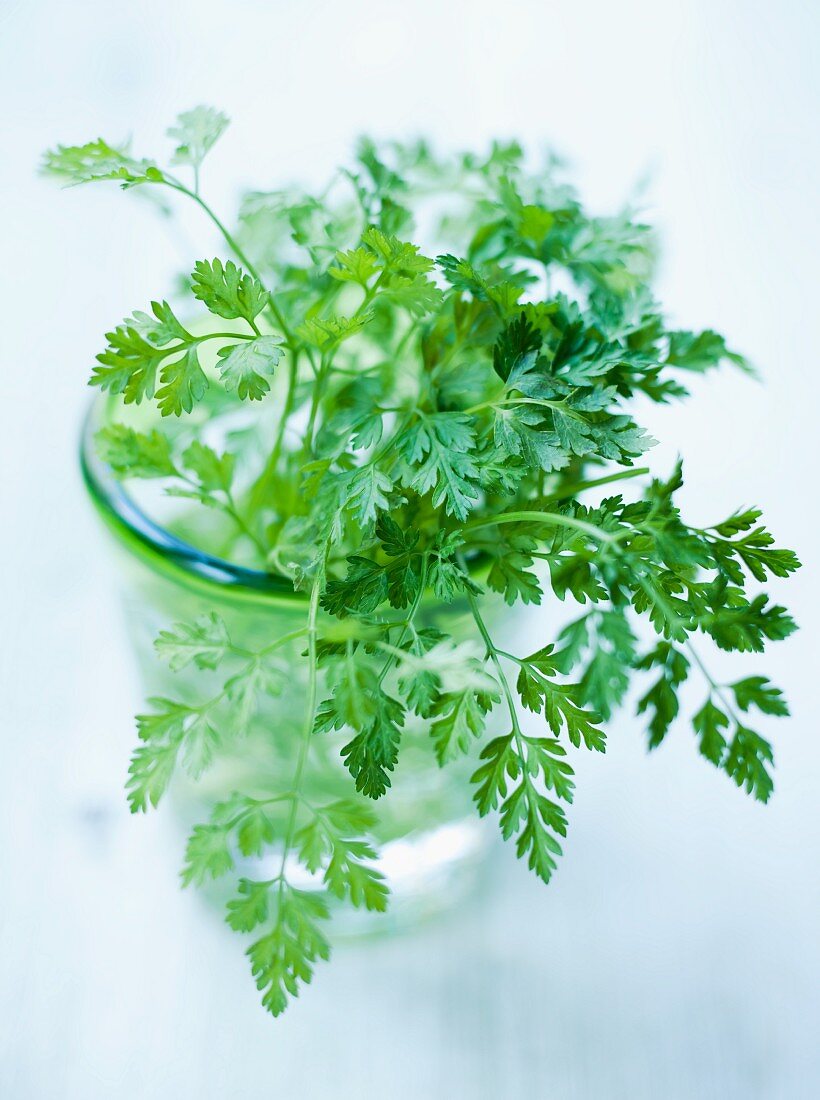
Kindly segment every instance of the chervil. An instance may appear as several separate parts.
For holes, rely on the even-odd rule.
[[[210,686],[195,703],[154,697],[141,717],[127,788],[132,811],[157,805],[178,768],[202,776],[226,741],[249,728],[263,700],[288,689],[281,648],[298,640],[306,670],[306,708],[296,768],[271,798],[235,792],[189,837],[183,881],[198,884],[233,872],[238,858],[278,851],[279,873],[263,882],[239,877],[226,919],[237,932],[257,934],[248,954],[265,1006],[277,1015],[330,951],[323,930],[331,898],[382,911],[388,892],[369,836],[378,810],[359,797],[387,798],[409,720],[424,722],[441,767],[481,744],[472,783],[478,814],[497,814],[502,833],[545,883],[556,869],[574,790],[573,751],[605,751],[605,724],[636,679],[650,747],[658,747],[679,715],[679,688],[694,672],[705,695],[691,722],[702,756],[764,803],[771,795],[772,746],[749,722],[789,713],[781,692],[760,674],[717,684],[700,657],[699,640],[742,653],[756,653],[795,630],[794,621],[757,586],[800,565],[792,551],[777,548],[754,508],[707,527],[692,527],[679,513],[680,463],[665,480],[634,464],[654,442],[632,418],[632,397],[663,403],[687,396],[682,379],[728,363],[749,370],[717,333],[670,330],[648,288],[653,250],[649,229],[628,216],[591,217],[552,167],[530,172],[517,145],[494,145],[489,155],[438,160],[426,145],[360,145],[356,158],[322,193],[252,193],[244,199],[235,233],[229,232],[199,194],[200,164],[228,124],[220,112],[200,107],[182,114],[168,133],[178,145],[170,163],[194,170],[190,186],[167,169],[102,140],[47,153],[44,170],[70,184],[104,180],[179,193],[199,206],[224,236],[226,256],[193,264],[187,300],[153,302],[109,332],[90,383],[129,404],[154,402],[159,417],[147,432],[116,422],[98,435],[101,457],[123,478],[162,479],[168,491],[233,527],[232,554],[290,579],[305,594],[303,626],[254,648],[238,644],[217,612],[161,631],[155,649],[172,670],[200,669]],[[577,602],[581,613],[533,654],[506,652],[493,639],[486,610],[493,600],[535,605],[551,597]],[[211,414],[241,402],[260,402],[259,424],[274,426],[251,483],[236,476],[253,451],[213,449],[200,435]],[[337,731],[351,797],[313,805],[301,796],[313,745]],[[424,599],[461,604],[473,621],[473,642],[423,624]],[[294,860],[315,879],[316,889],[297,888],[289,871]],[[412,240],[417,217],[436,245],[430,255]],[[185,441],[167,425],[203,411]],[[501,736],[486,734],[490,714],[505,715]],[[542,717],[541,731],[522,721],[524,709]],[[585,495],[622,481],[625,493]]]

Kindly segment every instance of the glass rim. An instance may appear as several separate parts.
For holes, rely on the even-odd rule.
[[[253,599],[305,601],[305,594],[294,589],[292,580],[283,575],[239,565],[205,551],[179,537],[149,517],[128,493],[111,469],[98,455],[94,440],[101,421],[101,408],[105,401],[91,400],[83,420],[79,451],[80,466],[84,484],[99,515],[121,544],[157,571],[173,575],[184,583]]]

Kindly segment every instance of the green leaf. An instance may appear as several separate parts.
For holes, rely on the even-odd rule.
[[[224,621],[214,612],[209,612],[189,624],[177,623],[169,630],[161,630],[154,644],[157,652],[161,658],[167,661],[172,671],[179,671],[193,662],[200,669],[216,669],[222,661],[231,651],[231,643]]]
[[[394,557],[413,552],[419,541],[419,532],[414,529],[404,530],[387,512],[381,512],[377,519],[375,532],[386,554]]]
[[[205,714],[198,714],[187,727],[181,753],[181,762],[186,771],[193,779],[198,780],[213,763],[220,744],[220,736],[211,724]]]
[[[408,277],[395,275],[391,278],[381,292],[380,299],[406,311],[415,319],[419,319],[434,311],[440,306],[443,296],[442,291],[430,280],[423,276]]]
[[[397,760],[404,714],[401,704],[383,690],[375,698],[377,713],[375,719],[352,738],[341,750],[342,759],[355,780],[356,790],[373,799],[381,797],[391,785],[389,774],[394,770]]]
[[[152,314],[137,310],[124,323],[126,327],[133,329],[150,344],[156,347],[164,347],[176,339],[186,344],[192,341],[193,337],[181,324],[167,301],[152,301],[150,305]]]
[[[699,624],[702,630],[709,634],[721,649],[744,652],[762,652],[767,641],[781,640],[791,635],[797,628],[795,622],[782,605],[769,605],[767,594],[761,593],[748,602],[737,590],[727,592],[725,588],[717,589],[712,611],[704,614]]]
[[[442,765],[468,752],[473,740],[481,735],[484,729],[486,713],[499,697],[496,692],[490,693],[469,688],[460,692],[450,692],[437,698],[433,712],[434,719],[430,731],[439,764]]]
[[[701,709],[692,718],[693,727],[700,738],[700,753],[714,764],[720,766],[723,760],[726,748],[726,741],[723,731],[729,727],[729,720],[725,713],[709,698]]]
[[[748,373],[754,373],[748,361],[742,356],[728,349],[724,337],[711,330],[696,332],[677,330],[668,334],[668,351],[666,361],[669,366],[698,373],[703,373],[720,365],[723,361],[727,361]]]
[[[243,318],[251,324],[268,304],[268,295],[261,283],[253,277],[245,273],[231,260],[224,262],[216,258],[212,261],[202,260],[197,262],[191,277],[193,294],[214,314],[227,319]]]
[[[217,454],[212,448],[198,441],[193,441],[181,456],[182,464],[196,479],[203,490],[209,492],[216,490],[229,493],[232,485],[235,457],[230,453]]]
[[[377,673],[371,660],[357,652],[349,652],[334,685],[332,696],[320,705],[314,725],[315,732],[325,732],[344,728],[361,729],[374,723],[380,712],[380,693]]]
[[[731,742],[724,766],[727,773],[739,787],[743,787],[759,801],[767,802],[773,790],[773,782],[768,768],[773,762],[773,752],[771,744],[754,731],[739,725]]]
[[[143,812],[151,805],[156,807],[167,789],[181,755],[184,768],[197,779],[212,762],[220,739],[208,720],[214,702],[196,706],[161,697],[148,699],[154,712],[137,715],[138,734],[142,743],[132,755],[126,787],[131,812]]]
[[[361,247],[350,251],[336,254],[336,265],[328,268],[328,275],[340,281],[355,282],[362,286],[366,285],[378,268],[377,259],[370,250]]]
[[[775,547],[774,538],[765,526],[756,524],[762,513],[757,509],[746,509],[731,516],[721,524],[715,526],[714,531],[718,537],[710,539],[710,548],[717,564],[733,584],[743,585],[744,569],[758,581],[765,582],[769,575],[784,578],[799,569],[801,564],[794,551]]]
[[[45,153],[42,165],[43,174],[51,176],[70,186],[90,182],[109,180],[119,182],[124,189],[142,184],[163,182],[164,178],[160,170],[150,161],[132,157],[128,145],[114,146],[100,138],[84,144],[71,146],[59,145]]]
[[[524,311],[504,328],[493,348],[493,366],[496,373],[506,382],[512,370],[521,360],[540,349],[543,341],[543,335],[530,323]]]
[[[119,475],[125,477],[156,478],[178,476],[178,471],[173,460],[170,440],[157,430],[142,434],[123,424],[113,424],[97,432],[95,440],[100,458]]]
[[[160,742],[156,744],[150,743],[138,747],[132,755],[126,787],[129,806],[132,813],[145,812],[149,805],[156,807],[167,789],[175,769],[179,748],[178,741],[170,743]]]
[[[185,862],[181,876],[183,885],[201,885],[210,879],[215,879],[224,875],[233,868],[234,862],[229,847],[227,830],[219,825],[196,825],[193,830],[186,846]]]
[[[598,727],[598,716],[582,707],[578,685],[560,683],[553,679],[557,669],[553,646],[548,645],[522,661],[516,686],[524,706],[537,713],[543,713],[551,730],[557,735],[564,729],[572,744],[577,747],[583,742],[587,748],[603,752],[605,748],[605,735]]]
[[[547,788],[555,790],[562,797],[571,799],[573,787],[571,778],[572,770],[563,759],[564,749],[553,739],[520,739],[526,756],[522,759],[515,733],[491,740],[481,754],[482,763],[471,779],[476,786],[475,798],[479,811],[483,816],[498,807],[500,811],[500,828],[505,839],[515,838],[518,858],[527,858],[528,866],[545,882],[549,882],[562,851],[558,838],[566,835],[566,817],[562,808],[535,787],[533,779],[540,775]]]
[[[401,241],[388,234],[371,225],[363,234],[362,241],[378,258],[383,269],[395,275],[411,279],[426,274],[434,268],[434,261],[421,254],[418,247],[410,243]]]
[[[190,346],[181,358],[166,362],[160,373],[161,386],[156,393],[157,404],[162,416],[174,415],[179,417],[183,412],[190,413],[194,406],[204,395],[208,387],[208,381],[200,366],[196,349]]]
[[[479,469],[470,453],[475,447],[475,439],[468,417],[454,413],[437,413],[421,416],[397,438],[396,446],[410,468],[404,477],[404,483],[421,495],[430,493],[434,508],[444,505],[446,513],[463,521],[479,497],[475,482]]]
[[[661,744],[679,711],[679,705],[677,689],[687,678],[690,666],[688,660],[679,649],[667,642],[662,642],[634,664],[636,669],[647,671],[654,668],[660,670],[660,677],[638,702],[637,713],[651,712],[649,727],[649,747],[654,748]]]
[[[423,718],[430,718],[441,696],[442,682],[435,668],[429,667],[427,663],[421,662],[415,666],[403,665],[399,681],[399,688],[409,710]],[[445,640],[446,636],[435,628],[428,627],[420,630],[414,628],[407,651],[421,658],[433,649],[439,643]]]
[[[108,345],[104,352],[97,355],[97,364],[93,369],[89,384],[115,395],[122,395],[126,404],[138,404],[143,400],[153,398],[159,368],[169,355],[178,350],[179,346],[164,351],[150,342],[134,327],[127,323],[106,334]]]
[[[616,609],[593,612],[564,630],[559,637],[566,644],[556,656],[559,670],[567,675],[579,658],[576,646],[589,647],[589,659],[579,679],[580,694],[584,702],[605,720],[610,718],[625,697],[636,656],[636,638],[623,611]]]
[[[345,506],[352,514],[361,527],[366,527],[375,520],[378,512],[389,507],[390,503],[388,496],[393,487],[391,479],[374,465],[368,464],[351,475],[345,495]]]
[[[366,614],[373,611],[386,600],[388,591],[388,581],[386,569],[378,563],[370,559],[358,556],[347,558],[348,570],[346,575],[343,579],[331,578],[328,582],[321,600],[322,607],[331,614],[341,618],[353,613]]]
[[[467,292],[479,300],[487,300],[489,287],[487,282],[474,266],[467,261],[449,254],[444,254],[437,257],[436,262],[447,280],[455,289]]]
[[[281,339],[275,336],[262,336],[218,349],[220,378],[228,392],[236,392],[240,399],[261,400],[269,391],[270,385],[265,375],[272,376],[282,356]]]
[[[249,800],[247,807],[240,819],[236,831],[237,843],[240,851],[245,857],[261,855],[267,845],[273,844],[276,834],[275,825],[268,812],[264,806]]]
[[[553,592],[562,601],[569,592],[578,603],[592,602],[596,603],[607,598],[607,592],[597,577],[593,564],[595,560],[594,555],[585,552],[581,554],[570,554],[558,556],[549,559],[550,578]]]
[[[734,694],[737,705],[745,713],[753,707],[757,708],[761,713],[778,716],[789,716],[789,708],[781,690],[770,683],[766,677],[760,676],[751,676],[735,682],[729,686]]]
[[[242,877],[238,884],[238,896],[228,902],[226,920],[232,929],[238,932],[248,932],[267,920],[269,912],[269,898],[271,887],[270,882],[255,882]]]
[[[253,943],[247,952],[257,987],[262,993],[262,1005],[274,1016],[280,1015],[287,1006],[289,998],[297,997],[301,986],[311,981],[316,960],[329,958],[330,948],[317,922],[327,920],[328,910],[322,898],[314,894],[286,885],[277,896],[277,911],[274,925],[271,931]]]
[[[242,736],[247,733],[251,723],[258,711],[262,695],[277,696],[282,693],[285,682],[285,676],[281,668],[256,657],[243,668],[225,683],[225,691],[232,704],[231,734]]]
[[[529,243],[536,249],[540,248],[555,222],[555,216],[548,210],[541,206],[529,204],[522,206],[519,215],[517,229],[519,236],[525,241]]]
[[[303,322],[297,329],[297,335],[306,342],[324,351],[330,350],[361,331],[372,319],[373,314],[370,310],[350,317],[339,316],[328,318],[312,317]]]
[[[204,158],[228,126],[230,120],[223,113],[211,107],[199,106],[179,115],[174,125],[167,130],[168,136],[177,143],[171,163],[177,165],[190,165],[198,169]]]
[[[558,472],[568,466],[571,460],[571,454],[557,433],[546,425],[542,412],[527,406],[508,408],[495,409],[494,432],[494,442],[500,450],[510,456],[521,458],[526,466],[539,468],[548,473]]]
[[[512,735],[493,738],[481,752],[482,763],[472,776],[471,781],[476,787],[474,798],[481,816],[485,816],[499,804],[507,794],[509,780],[517,779],[521,770],[520,760],[515,750]]]
[[[386,907],[389,891],[383,875],[371,862],[376,856],[374,849],[360,834],[373,826],[374,819],[364,806],[351,800],[338,800],[314,811],[311,817],[297,833],[296,843],[300,859],[311,873],[315,873],[324,867],[323,879],[331,894],[340,899],[347,899],[356,907],[364,907],[370,910],[383,911]]]

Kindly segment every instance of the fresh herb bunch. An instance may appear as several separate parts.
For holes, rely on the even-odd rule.
[[[236,858],[278,849],[282,868],[270,881],[240,879],[226,919],[238,931],[262,930],[248,952],[266,1008],[278,1015],[329,951],[323,928],[330,896],[380,911],[387,902],[387,886],[375,866],[370,803],[388,793],[408,722],[425,723],[440,766],[480,746],[472,782],[478,814],[498,813],[502,834],[546,883],[555,869],[574,785],[568,747],[605,751],[604,723],[622,703],[633,680],[647,681],[637,697],[652,749],[660,745],[678,714],[680,688],[694,670],[703,680],[704,702],[690,720],[702,755],[763,803],[772,792],[770,742],[752,727],[750,714],[787,715],[783,693],[760,674],[719,685],[692,644],[702,636],[724,650],[758,653],[796,628],[790,615],[755,586],[799,567],[793,551],[777,548],[753,507],[706,528],[689,526],[675,503],[683,468],[659,479],[634,463],[654,443],[632,418],[633,398],[665,403],[687,396],[682,379],[727,364],[750,369],[716,332],[670,329],[650,291],[653,237],[629,212],[604,218],[588,215],[554,161],[530,171],[517,144],[495,144],[488,155],[438,159],[426,144],[360,144],[355,159],[320,195],[291,191],[248,194],[234,231],[227,230],[199,192],[200,165],[228,123],[223,114],[202,106],[182,115],[169,133],[177,145],[170,163],[192,171],[192,182],[104,140],[49,151],[44,170],[69,184],[114,180],[124,187],[174,191],[197,204],[223,235],[227,254],[196,263],[179,307],[159,300],[110,331],[90,383],[130,405],[153,401],[160,416],[149,432],[114,423],[97,440],[104,460],[123,478],[164,479],[168,492],[203,505],[234,528],[229,552],[237,559],[289,577],[306,594],[303,627],[252,652],[235,644],[217,613],[162,632],[156,650],[173,668],[231,669],[222,692],[196,704],[158,698],[142,717],[127,789],[133,812],[156,806],[180,765],[197,777],[250,719],[259,695],[283,689],[266,657],[296,637],[303,648],[307,704],[295,773],[276,796],[262,801],[238,791],[190,836],[183,881],[200,883],[232,871]],[[582,612],[532,654],[501,650],[488,630],[486,608],[498,593],[507,604],[574,600]],[[299,797],[314,743],[342,730],[341,756],[351,776],[351,798],[316,807]],[[259,401],[254,451],[220,453],[201,439],[203,427],[226,409]],[[477,645],[420,626],[423,596],[467,603]],[[584,504],[586,491],[628,480],[629,491]],[[314,876],[315,889],[296,888],[287,872],[294,859]],[[194,419],[194,433],[183,449],[170,417]],[[489,713],[506,713],[505,734],[487,739]],[[637,620],[647,620],[656,640],[643,649]],[[540,726],[522,720],[521,707],[542,717]]]

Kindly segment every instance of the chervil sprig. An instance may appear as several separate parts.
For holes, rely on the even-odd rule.
[[[789,714],[783,692],[745,660],[794,632],[794,619],[763,587],[800,567],[795,552],[777,546],[756,508],[743,508],[711,526],[688,521],[678,505],[684,466],[653,478],[646,456],[655,442],[636,420],[637,398],[663,404],[687,397],[685,380],[727,365],[752,374],[750,364],[715,331],[671,328],[650,289],[656,246],[650,229],[630,212],[593,217],[551,161],[533,168],[516,144],[494,144],[488,153],[439,158],[427,144],[360,144],[352,162],[318,195],[296,190],[249,193],[231,229],[202,196],[202,164],[228,125],[225,115],[200,106],[176,119],[169,167],[103,139],[46,153],[44,171],[67,184],[115,181],[125,189],[157,186],[198,206],[222,236],[223,255],[191,260],[186,288],[172,304],[162,298],[113,327],[90,377],[115,410],[97,436],[100,457],[119,478],[154,482],[191,510],[201,548],[289,579],[299,625],[263,640],[215,611],[162,630],[155,647],[180,689],[154,696],[141,716],[127,787],[132,811],[156,806],[181,771],[199,780],[222,759],[254,761],[244,787],[217,801],[189,836],[183,884],[227,884],[226,921],[237,933],[255,936],[247,954],[266,1009],[278,1015],[329,955],[328,920],[338,903],[382,911],[389,897],[377,849],[403,760],[424,741],[431,770],[468,761],[477,813],[497,815],[502,835],[544,882],[557,871],[575,788],[574,754],[606,751],[605,725],[631,699],[653,750],[687,717],[700,755],[761,802],[773,793],[773,755],[767,721]],[[530,646],[501,644],[504,606],[549,604]],[[704,646],[743,656],[728,683],[715,678]],[[681,691],[692,676],[701,687],[693,710]],[[272,767],[255,769],[260,743]]]

